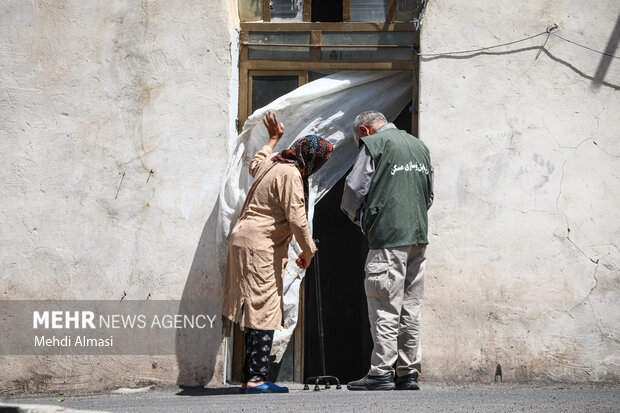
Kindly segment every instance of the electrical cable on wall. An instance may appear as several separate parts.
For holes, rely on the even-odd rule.
[[[550,32],[550,34],[563,40],[570,43],[597,53],[610,57],[618,59],[620,59],[620,57],[604,52],[599,51],[584,45],[580,44],[569,39],[563,37],[555,33]]]
[[[420,57],[426,57],[454,55],[473,53],[487,50],[506,46],[528,40],[547,34],[548,36],[552,35],[565,41],[578,46],[611,58],[620,59],[620,57],[596,50],[561,36],[552,32],[559,27],[555,24],[550,26],[544,31],[537,34],[513,41],[496,45],[469,50],[435,53],[420,53],[412,47],[412,50],[414,54]]]

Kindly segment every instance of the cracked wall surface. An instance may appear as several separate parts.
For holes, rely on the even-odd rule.
[[[545,35],[524,42],[479,53],[420,58],[420,135],[431,149],[435,168],[435,203],[431,210],[426,290],[422,332],[425,377],[493,381],[497,363],[502,367],[504,379],[522,381],[617,382],[620,377],[620,181],[620,61],[610,58],[603,78],[597,77],[605,57],[551,36],[544,46]],[[554,22],[559,26],[558,34],[598,50],[606,50],[620,13],[617,2],[600,0],[586,3],[571,0],[520,4],[507,1],[473,2],[429,1],[421,33],[421,53],[468,50],[516,40],[542,32]]]
[[[228,151],[227,143],[236,115],[236,40],[236,2],[144,1],[18,1],[5,1],[0,16],[0,103],[2,146],[0,161],[0,295],[2,299],[180,300],[189,290],[206,300],[209,314],[219,314],[220,277],[210,277],[199,264],[210,247],[204,242],[207,220],[216,201]],[[178,360],[174,355],[161,357],[94,356],[0,357],[0,391],[93,390],[142,382],[222,383],[221,335],[216,331],[204,351],[210,353],[202,360]]]

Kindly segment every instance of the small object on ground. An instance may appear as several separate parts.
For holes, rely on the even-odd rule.
[[[133,394],[138,393],[147,392],[153,389],[155,385],[150,385],[144,387],[134,388],[122,387],[115,390],[111,393],[122,394]]]
[[[500,382],[503,382],[501,365],[499,364],[497,364],[495,372],[494,382],[497,382],[498,377],[500,378]]]

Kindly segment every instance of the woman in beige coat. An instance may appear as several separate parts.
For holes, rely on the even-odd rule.
[[[230,235],[222,302],[222,313],[226,321],[242,324],[244,331],[246,353],[243,371],[243,386],[245,393],[263,393],[288,392],[288,389],[267,381],[269,358],[274,331],[282,326],[283,318],[282,309],[283,275],[288,259],[288,245],[294,235],[302,251],[296,261],[301,268],[306,269],[317,249],[309,231],[307,217],[308,189],[308,177],[319,169],[331,156],[333,146],[325,140],[315,135],[305,137],[295,142],[290,148],[279,153],[271,153],[284,132],[284,125],[279,123],[275,114],[267,113],[263,121],[270,135],[266,145],[254,155],[248,171],[255,180],[249,191],[240,216]]]

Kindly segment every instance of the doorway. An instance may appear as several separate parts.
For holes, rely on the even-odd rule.
[[[322,306],[326,373],[337,376],[344,383],[360,378],[367,372],[372,347],[363,282],[365,257],[368,251],[367,240],[357,226],[353,224],[339,208],[345,181],[344,176],[315,206],[313,226],[314,238],[319,240],[319,256]],[[316,292],[316,260],[314,260],[306,272],[305,283],[305,341],[304,374],[306,378],[311,376],[322,375],[319,348],[319,336],[317,319]]]
[[[314,237],[319,239],[321,266],[324,330],[327,373],[336,375],[346,382],[362,377],[367,370],[372,348],[363,283],[365,258],[367,254],[367,242],[357,226],[350,222],[339,208],[345,180],[343,176],[315,207]],[[273,380],[302,382],[307,377],[321,373],[315,298],[314,267],[310,267],[300,288],[299,321],[280,363],[272,363],[269,376]],[[240,94],[245,112],[250,113],[300,86],[334,72],[330,68],[315,70],[247,70],[246,87]],[[233,336],[230,378],[233,382],[241,380],[241,369],[245,352],[242,331],[235,327]],[[399,129],[410,131],[415,124],[410,108],[411,101],[394,121]],[[359,107],[360,112],[367,108]]]

